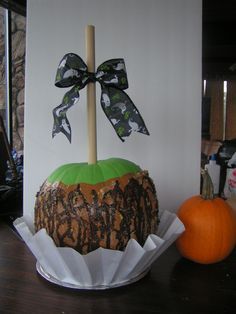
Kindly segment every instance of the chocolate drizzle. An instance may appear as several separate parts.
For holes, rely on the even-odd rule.
[[[158,221],[158,204],[155,187],[152,180],[145,170],[134,175],[129,174],[117,179],[107,181],[96,185],[80,184],[67,186],[62,183],[50,183],[46,180],[37,194],[35,208],[35,223],[36,231],[44,227],[48,233],[53,238],[56,246],[69,246],[84,254],[94,250],[100,246],[106,248],[120,250],[124,250],[130,238],[135,238],[142,246],[148,235],[157,231]]]

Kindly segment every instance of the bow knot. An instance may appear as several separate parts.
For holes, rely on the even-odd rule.
[[[88,77],[88,81],[86,82],[91,83],[89,82],[95,83],[97,80],[95,73],[91,72],[87,72]]]
[[[86,64],[79,56],[73,53],[67,53],[62,59],[58,67],[56,75],[55,85],[61,88],[74,86],[64,96],[61,104],[53,109],[54,122],[53,131],[52,133],[53,137],[60,132],[64,133],[71,142],[71,128],[66,115],[67,110],[79,100],[79,90],[83,89],[88,83],[97,81],[100,83],[102,91],[101,98],[101,105],[107,117],[111,123],[120,139],[124,142],[123,138],[129,136],[133,130],[134,131],[149,135],[149,133],[141,116],[130,98],[123,90],[128,88],[128,82],[124,60],[122,59],[115,59],[107,60],[98,67],[95,73],[89,72]]]

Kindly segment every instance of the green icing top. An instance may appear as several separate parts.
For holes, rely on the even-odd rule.
[[[56,169],[47,179],[50,183],[61,182],[67,185],[77,184],[80,183],[95,184],[103,182],[113,178],[121,177],[126,174],[139,172],[141,169],[139,166],[130,161],[124,159],[118,158],[112,158],[98,161],[96,164],[80,163],[72,163],[63,165]]]

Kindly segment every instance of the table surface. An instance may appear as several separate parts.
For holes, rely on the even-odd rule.
[[[36,272],[36,260],[25,244],[7,224],[0,220],[0,313],[23,313],[27,314],[44,313],[48,314],[59,313],[63,314],[84,313],[109,313],[116,314],[131,313],[196,314],[236,314],[236,250],[226,259],[222,262],[210,265],[202,265],[191,262],[181,257],[173,244],[152,266],[150,273],[144,278],[137,282],[123,287],[100,291],[75,290],[58,286],[48,282]]]

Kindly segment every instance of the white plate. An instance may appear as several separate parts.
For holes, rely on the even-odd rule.
[[[134,283],[142,278],[149,272],[150,268],[149,268],[137,276],[131,279],[113,283],[108,285],[93,285],[73,284],[67,282],[61,281],[52,276],[45,271],[38,261],[36,263],[36,269],[39,274],[45,279],[50,282],[58,285],[61,286],[74,289],[93,290],[102,290],[114,288],[123,286]]]

